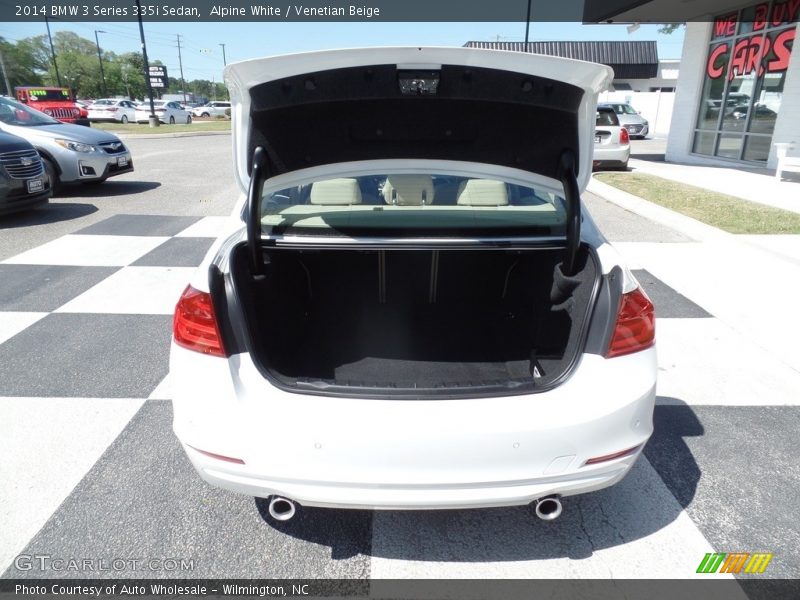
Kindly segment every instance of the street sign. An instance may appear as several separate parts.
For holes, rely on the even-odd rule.
[[[155,65],[157,66],[149,66],[149,75],[150,83],[153,88],[164,88],[168,87],[168,78],[166,66]]]

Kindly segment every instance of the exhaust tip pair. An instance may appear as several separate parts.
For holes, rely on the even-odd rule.
[[[558,495],[551,495],[537,499],[532,503],[532,507],[537,517],[545,521],[552,521],[558,518],[563,512],[563,507]],[[296,514],[298,505],[291,500],[280,496],[271,496],[269,499],[268,510],[270,517],[276,521],[283,522],[291,520]]]

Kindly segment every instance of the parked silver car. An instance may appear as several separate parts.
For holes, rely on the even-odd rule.
[[[622,127],[626,129],[630,137],[643,139],[649,134],[649,122],[637,111],[629,104],[625,103],[606,103],[601,106],[607,106],[612,108],[616,114]]]
[[[99,183],[110,177],[134,170],[130,152],[117,136],[108,132],[60,122],[38,111],[5,97],[0,97],[0,130],[19,136],[29,141],[42,157],[51,185],[55,191],[61,182]]]

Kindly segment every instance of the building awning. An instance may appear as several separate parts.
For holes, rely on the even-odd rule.
[[[534,53],[599,63],[612,67],[615,73],[615,79],[645,79],[657,77],[659,65],[656,41],[579,41],[575,42],[565,41],[541,41],[529,42],[526,47],[524,42],[499,42],[469,41],[464,47]]]

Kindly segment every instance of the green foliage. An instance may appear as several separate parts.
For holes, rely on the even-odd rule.
[[[663,34],[671,34],[686,24],[680,23],[670,23],[668,24],[664,24],[658,29],[658,33]]]
[[[71,88],[78,98],[98,98],[105,95],[144,98],[147,94],[142,53],[134,52],[118,54],[108,51],[102,51],[103,71],[105,78],[105,94],[95,41],[86,39],[73,32],[59,31],[52,36],[62,86]],[[33,85],[58,85],[47,36],[40,35],[23,39],[12,43],[0,37],[0,52],[2,52],[12,94],[14,86]],[[227,91],[223,84],[204,80],[186,81],[186,91],[210,99],[227,99]],[[182,88],[179,78],[170,77],[170,87],[159,91],[165,93],[178,93]],[[151,65],[163,65],[159,59],[150,60]],[[4,84],[0,77],[0,89],[5,93]],[[158,97],[159,90],[153,90]]]

